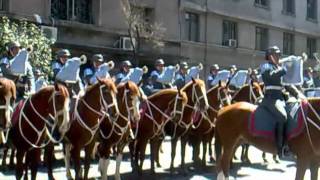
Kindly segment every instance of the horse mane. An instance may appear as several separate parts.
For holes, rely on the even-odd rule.
[[[194,84],[194,81],[196,85],[197,84],[201,87],[205,87],[205,84],[203,80],[199,79],[193,79],[195,80],[188,82],[182,89],[181,87],[181,91],[184,91],[188,88],[193,84]]]
[[[122,83],[118,84],[117,89],[127,88],[126,87],[128,83],[128,86],[134,96],[140,96],[140,92],[139,88],[134,82],[130,81],[129,81],[125,83]]]
[[[112,89],[110,90],[113,91],[115,93],[117,92],[117,88],[115,84],[111,78],[104,78],[102,79],[101,79],[97,82],[99,83],[96,83],[86,88],[85,93],[85,94],[88,93],[93,90],[100,86],[102,84],[106,86],[107,86],[108,89]]]
[[[15,100],[16,98],[16,90],[14,82],[12,80],[4,78],[0,78],[0,88],[1,86],[0,90],[1,94],[6,94],[6,92],[10,92],[11,90],[11,93]]]
[[[249,84],[245,84],[245,85],[241,87],[241,89],[234,94],[232,98],[233,100],[234,98],[235,97],[239,94],[243,92],[245,88],[247,88],[251,85]],[[258,82],[253,82],[252,84],[253,88],[257,88],[259,90],[257,91],[262,91],[262,90]]]

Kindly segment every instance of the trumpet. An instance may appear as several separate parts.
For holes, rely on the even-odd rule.
[[[147,66],[143,66],[142,68],[143,72],[143,74],[146,74],[148,71],[148,67]]]
[[[86,55],[82,55],[78,58],[80,58],[80,64],[82,65],[87,63],[87,56]]]
[[[113,69],[115,65],[115,63],[111,60],[108,62],[107,63],[110,69]]]

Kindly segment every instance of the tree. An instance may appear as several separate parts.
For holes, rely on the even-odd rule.
[[[22,47],[27,48],[32,47],[32,50],[29,55],[29,60],[33,68],[37,68],[41,70],[46,74],[50,74],[51,70],[50,65],[52,58],[51,46],[54,42],[45,37],[41,31],[36,25],[25,20],[15,21],[10,20],[9,18],[4,16],[0,20],[0,53],[3,57],[8,53],[7,47],[8,43],[13,42],[11,41],[16,41],[20,43]]]
[[[163,47],[164,45],[163,37],[166,30],[162,25],[161,23],[157,22],[149,22],[145,20],[145,9],[141,7],[141,3],[140,5],[134,0],[121,0],[121,4],[122,10],[124,14],[126,22],[128,26],[128,34],[131,40],[131,43],[133,47],[133,59],[136,60],[136,55],[140,50],[141,45],[141,41],[144,40],[151,43],[155,49]],[[136,44],[134,44],[133,39],[136,39]]]

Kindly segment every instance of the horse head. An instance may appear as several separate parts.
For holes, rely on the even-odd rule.
[[[196,108],[203,112],[205,112],[209,107],[204,81],[197,79],[192,78],[192,81],[185,85],[181,90],[187,93],[188,99],[188,104],[195,107]]]
[[[211,99],[216,99],[216,104],[220,106],[226,106],[231,104],[231,97],[229,91],[230,93],[229,87],[226,83],[219,81],[219,84],[217,86],[213,87],[207,91],[207,95],[211,101]]]
[[[57,82],[55,82],[54,87],[52,91],[51,97],[50,97],[48,102],[49,106],[48,110],[49,112],[49,116],[54,120],[53,125],[51,130],[52,134],[56,138],[60,141],[67,131],[69,127],[69,102],[70,104],[69,94],[67,89],[65,85]]]
[[[115,84],[111,78],[106,78],[100,79],[102,78],[97,78],[98,82],[97,86],[99,87],[99,94],[102,107],[105,111],[111,120],[115,120],[117,119],[119,115],[119,111],[116,97],[117,91],[116,85]]]
[[[14,82],[10,80],[4,78],[0,78],[0,130],[9,128],[11,123],[11,116],[13,111],[13,107],[16,97],[16,90]]]
[[[186,93],[180,90],[178,90],[177,94],[173,102],[170,103],[169,106],[170,109],[173,109],[171,113],[171,117],[174,122],[177,122],[182,118],[183,114],[183,110],[188,101],[188,98]]]
[[[139,110],[141,94],[139,88],[134,82],[130,81],[127,82],[122,84],[121,84],[117,87],[118,91],[117,97],[118,95],[118,103],[119,109],[123,109],[123,107],[119,107],[121,106],[125,106],[124,108],[125,108],[128,114],[128,117],[135,122],[139,120],[140,120],[140,115]]]
[[[254,103],[255,104],[260,103],[262,100],[264,96],[261,88],[259,84],[259,83],[252,81],[251,80],[249,87],[250,85],[250,102]]]

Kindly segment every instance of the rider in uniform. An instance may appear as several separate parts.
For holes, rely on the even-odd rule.
[[[103,64],[104,62],[103,55],[101,54],[94,54],[92,57],[92,66],[85,69],[83,75],[83,79],[86,87],[87,86],[91,84],[90,82],[90,80],[94,75],[97,70],[98,70],[99,66]]]
[[[176,75],[174,85],[178,86],[177,87],[177,89],[179,89],[183,88],[186,83],[186,78],[188,69],[188,65],[187,62],[184,61],[179,63],[180,67],[179,71]]]
[[[290,119],[291,117],[286,109],[285,98],[283,92],[284,88],[290,92],[290,93],[296,97],[300,94],[293,87],[288,86],[284,87],[281,83],[281,77],[286,74],[286,69],[283,67],[281,67],[279,61],[281,53],[279,48],[277,46],[273,46],[266,50],[266,63],[262,64],[260,67],[263,81],[265,85],[265,95],[261,104],[261,105],[271,113],[277,121],[276,126],[276,133],[275,135],[276,139],[276,143],[279,157],[282,157],[282,150],[284,143],[284,130],[286,121]]]
[[[65,65],[68,59],[71,55],[68,49],[62,49],[58,51],[57,52],[57,60],[54,60],[52,64],[52,70],[54,74],[54,81],[62,81],[57,79],[56,80],[56,76],[61,70]],[[79,79],[78,77],[77,82],[73,83],[69,82],[62,82],[67,85],[66,86],[68,90],[69,94],[71,98],[75,98],[78,94],[83,88],[83,87],[80,77]]]
[[[208,89],[209,89],[216,85],[219,82],[215,82],[215,79],[219,71],[219,67],[218,64],[213,64],[210,68],[210,73],[207,78],[207,85]]]
[[[115,83],[118,84],[122,81],[123,78],[127,77],[130,71],[130,69],[132,66],[131,62],[128,60],[126,60],[121,63],[121,67],[120,71],[116,76],[116,78]]]
[[[155,66],[156,70],[152,71],[150,75],[152,83],[153,88],[153,92],[163,89],[170,88],[172,87],[172,85],[167,83],[162,83],[159,79],[164,70],[164,64],[165,64],[163,60],[164,59],[157,59],[155,63]]]
[[[20,100],[25,99],[29,94],[34,93],[34,77],[32,67],[28,60],[26,63],[26,72],[24,75],[20,75],[18,76],[13,74],[11,70],[10,71],[11,59],[14,57],[21,51],[21,46],[19,42],[10,42],[8,45],[8,56],[1,59],[0,61],[0,65],[3,76],[14,81],[16,84],[17,96],[16,103]]]

